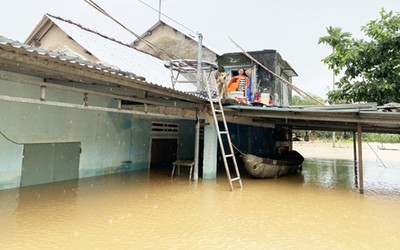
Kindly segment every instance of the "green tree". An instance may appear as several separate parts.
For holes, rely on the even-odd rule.
[[[329,68],[334,70],[335,74],[343,71],[343,77],[336,84],[337,90],[328,91],[328,97],[331,102],[342,101],[347,103],[360,102],[376,102],[381,105],[385,103],[394,102],[400,102],[400,13],[386,12],[383,8],[380,13],[380,19],[373,20],[361,28],[368,40],[360,39],[355,39],[337,44],[333,53],[322,61],[327,64]]]

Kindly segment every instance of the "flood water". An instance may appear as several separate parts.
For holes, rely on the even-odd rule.
[[[14,189],[0,191],[0,249],[7,249],[333,249],[395,249],[400,247],[400,164],[385,168],[374,162],[365,162],[365,195],[358,194],[354,182],[353,162],[349,160],[307,159],[304,164],[302,175],[273,179],[253,179],[243,174],[244,189],[230,192],[228,183],[223,173],[214,181],[188,182],[187,174],[183,169],[180,177],[170,178],[170,171],[141,171]]]

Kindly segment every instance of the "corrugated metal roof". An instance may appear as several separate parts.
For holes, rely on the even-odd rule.
[[[0,36],[0,45],[10,45],[15,48],[24,48],[27,52],[36,53],[40,55],[47,56],[53,58],[57,58],[62,61],[66,61],[72,63],[86,66],[90,68],[94,68],[103,71],[125,76],[128,76],[140,80],[144,80],[144,77],[139,77],[129,72],[111,68],[111,67],[93,63],[79,58],[80,57],[75,57],[64,55],[60,53],[46,50],[39,48],[34,47],[26,44]]]
[[[164,65],[164,61],[145,53],[139,51],[123,43],[107,37],[73,22],[65,20],[61,18],[49,15],[46,16],[68,35],[84,48],[101,61],[105,62],[113,67],[116,67],[122,71],[131,73],[142,76],[148,82],[170,88],[172,88],[171,73]],[[178,85],[176,90],[185,91],[195,91],[196,87],[192,84]]]
[[[286,126],[293,129],[314,130],[351,131],[357,131],[357,123],[361,123],[363,127],[363,131],[369,132],[388,133],[400,133],[400,112],[386,112],[378,111],[377,107],[367,107],[361,104],[358,109],[355,104],[347,107],[343,104],[341,109],[330,109],[330,107],[315,109],[311,108],[269,107],[259,107],[240,105],[231,105],[226,107],[232,110],[225,113],[234,114],[239,117],[250,117],[254,120],[261,122],[271,122],[278,126]]]
[[[38,58],[49,63],[58,64],[57,61],[63,62],[58,65],[66,65],[71,64],[71,67],[82,67],[82,69],[87,68],[87,72],[89,73],[94,70],[99,72],[99,78],[103,75],[106,77],[123,77],[120,79],[132,79],[127,87],[134,89],[145,89],[148,91],[156,93],[161,93],[167,97],[171,97],[171,101],[178,100],[183,100],[187,102],[200,103],[206,103],[207,100],[201,97],[196,96],[159,85],[157,85],[144,81],[142,77],[139,77],[129,72],[115,69],[102,65],[97,64],[75,57],[67,56],[57,52],[48,51],[38,48],[13,40],[0,36],[0,59],[3,52],[12,52],[15,56],[11,56],[19,63],[16,64],[8,59],[2,63],[0,69],[30,74],[31,73],[35,73],[35,75],[41,76],[40,74],[44,72],[48,77],[51,75],[56,78],[60,74],[44,68],[38,69],[33,68],[30,66],[26,67],[20,62],[24,62],[24,57]],[[64,75],[65,79],[69,81],[68,75]],[[111,81],[107,85],[112,86]],[[80,70],[75,70],[78,72],[83,72]]]

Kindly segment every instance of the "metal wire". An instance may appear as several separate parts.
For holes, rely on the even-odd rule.
[[[9,138],[1,131],[0,132],[0,133],[5,139],[14,144],[19,145],[24,145],[24,143],[20,143],[16,142]]]

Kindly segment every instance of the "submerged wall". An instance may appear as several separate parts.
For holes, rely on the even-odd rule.
[[[248,153],[262,157],[269,157],[274,154],[274,147],[275,147],[273,139],[273,128],[266,128],[235,124],[227,124],[230,132],[232,143],[244,153]]]
[[[24,144],[37,144],[75,142],[79,142],[81,147],[79,158],[79,178],[147,168],[149,164],[149,151],[151,139],[151,120],[138,120],[127,114],[59,107],[36,104],[30,104],[0,100],[0,132],[5,135],[0,135],[0,189],[19,187],[20,183],[24,156]],[[35,99],[39,99],[41,89],[37,86],[0,80],[0,92],[2,96],[22,97]],[[194,144],[191,128],[194,132],[194,121],[178,121],[182,130],[179,135],[179,150],[180,157],[192,157],[193,151],[190,146]],[[83,94],[46,88],[46,100],[53,101],[83,104]],[[117,107],[116,101],[111,98],[89,95],[89,106]],[[0,74],[15,77],[20,79],[42,81],[40,78],[0,71]],[[190,134],[190,136],[180,134]]]

